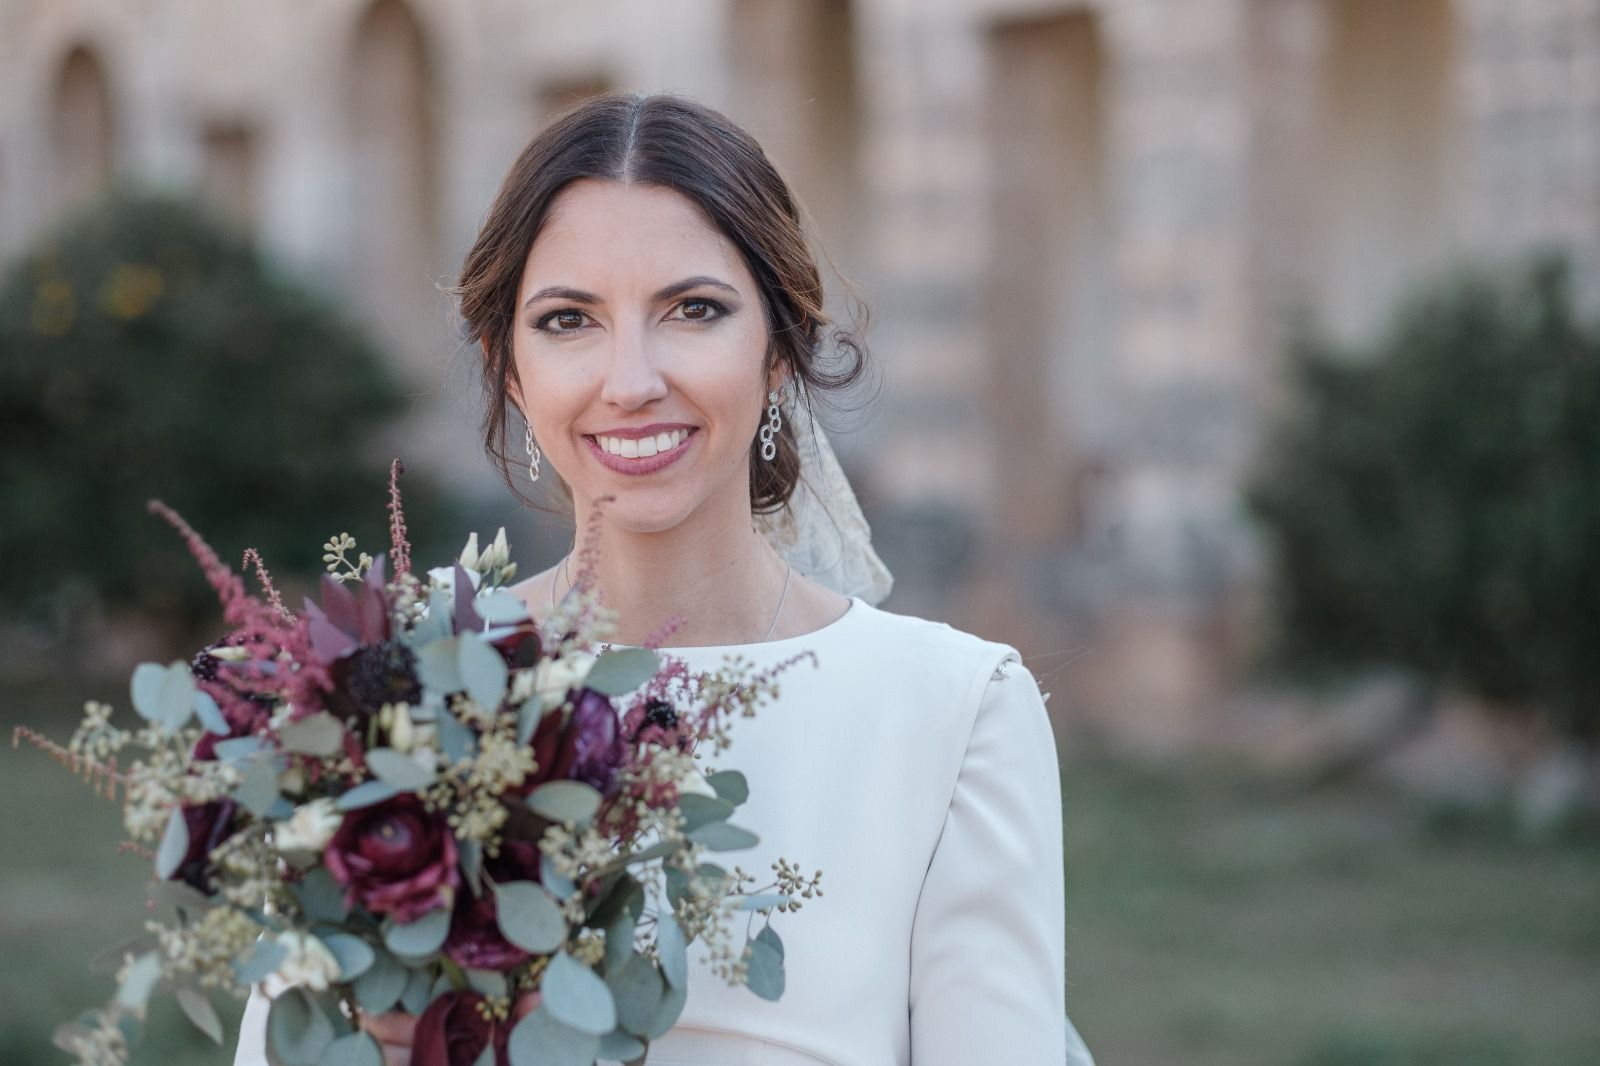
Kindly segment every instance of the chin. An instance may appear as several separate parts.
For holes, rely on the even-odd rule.
[[[613,498],[604,505],[605,523],[631,533],[644,534],[665,532],[681,524],[695,509],[691,503],[680,498],[663,498],[662,494],[639,491],[614,490],[609,493]],[[606,493],[597,493],[589,498],[595,499]]]

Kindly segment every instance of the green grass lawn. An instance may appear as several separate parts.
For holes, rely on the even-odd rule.
[[[1534,846],[1486,821],[1445,824],[1391,796],[1348,789],[1309,795],[1281,792],[1237,770],[1140,771],[1066,744],[1068,1005],[1101,1066],[1579,1066],[1600,1062],[1600,844],[1582,839]],[[118,812],[37,751],[0,752],[0,956],[0,1065],[15,1066],[65,1062],[49,1041],[54,1024],[105,1001],[112,979],[88,972],[90,956],[138,932],[144,861],[116,854]],[[89,694],[127,707],[122,682],[9,689],[0,726],[29,722],[64,740],[75,723],[71,708]],[[230,1062],[232,1051],[211,1045],[162,1000],[137,1063],[189,1066]],[[231,1028],[241,1008],[220,1002]],[[38,710],[58,710],[53,726]]]

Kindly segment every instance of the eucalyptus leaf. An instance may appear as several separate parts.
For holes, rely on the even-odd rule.
[[[743,774],[736,770],[725,770],[707,775],[706,780],[719,797],[737,806],[746,802],[749,794],[748,784]]]
[[[471,756],[476,749],[476,735],[446,708],[440,708],[436,722],[440,748],[450,763],[457,763]]]
[[[196,689],[194,705],[196,713],[206,731],[217,736],[227,736],[231,729],[214,698],[207,692]]]
[[[322,1054],[317,1066],[384,1066],[384,1058],[381,1048],[370,1034],[363,1031],[350,1033],[333,1041]]]
[[[505,625],[529,620],[530,616],[527,605],[522,599],[505,589],[497,589],[475,597],[474,608],[482,619],[491,624]]]
[[[433,982],[426,970],[421,969],[408,972],[407,982],[401,996],[401,1005],[407,1013],[420,1016],[425,1010],[432,998]]]
[[[781,998],[785,985],[784,954],[770,942],[758,936],[746,942],[750,953],[747,963],[747,987],[759,997],[771,1001]]]
[[[637,921],[630,912],[624,910],[616,916],[606,928],[604,964],[608,975],[619,971],[634,953],[633,944]]]
[[[176,732],[186,724],[193,713],[196,688],[193,675],[187,663],[180,660],[163,667],[153,663],[140,664],[135,670],[130,682],[130,693],[135,710],[144,718],[160,725],[169,732]]]
[[[542,1004],[555,1019],[578,1030],[599,1037],[617,1026],[616,1006],[610,988],[594,971],[563,950],[553,956],[541,980]]]
[[[747,849],[759,843],[759,837],[749,830],[723,822],[712,822],[701,826],[695,830],[686,834],[689,839],[704,845],[710,850],[716,852],[734,851]]]
[[[267,1040],[270,1052],[285,1066],[318,1066],[321,1056],[335,1038],[333,1026],[316,1001],[301,986],[286,990],[272,1000],[267,1022]]]
[[[374,1015],[389,1011],[401,997],[411,973],[393,958],[388,951],[375,951],[373,964],[355,980],[354,985],[356,996],[362,1010]]]
[[[469,696],[487,712],[494,713],[504,698],[509,669],[502,655],[477,633],[463,633],[457,637],[457,667]]]
[[[372,806],[394,797],[404,790],[381,780],[369,780],[352,788],[339,796],[335,803],[336,808],[342,811],[349,811]]]
[[[541,854],[540,865],[540,881],[559,900],[567,900],[576,890],[576,885],[574,881],[556,871],[554,862],[549,855]]]
[[[669,986],[662,999],[648,1032],[641,1035],[650,1040],[657,1039],[671,1029],[681,1015],[684,1006],[687,1000],[687,988],[683,986]]]
[[[598,790],[581,781],[560,780],[545,783],[532,791],[525,800],[527,806],[535,812],[555,821],[572,823],[582,825],[588,822],[598,810],[602,798]]]
[[[155,859],[155,870],[158,877],[164,880],[169,880],[173,878],[182,864],[191,840],[181,806],[171,810]]]
[[[457,842],[458,862],[464,883],[475,898],[481,896],[483,890],[482,877],[483,851],[482,845],[478,840],[464,839]]]
[[[568,932],[566,919],[559,904],[539,885],[533,882],[517,881],[496,885],[496,916],[501,933],[513,944],[534,954],[544,954],[554,951],[564,943]]]
[[[465,971],[468,984],[474,991],[491,998],[506,998],[508,994],[508,985],[506,975],[496,970],[472,968]]]
[[[237,801],[258,817],[265,818],[281,797],[279,790],[279,773],[276,758],[263,754],[251,761],[244,771],[243,781],[234,794]]]
[[[292,889],[306,916],[311,922],[340,922],[348,912],[345,889],[337,882],[325,867],[317,866],[309,871]]]
[[[642,1056],[647,1051],[646,1046],[642,1041],[618,1029],[601,1037],[597,1057],[605,1061],[620,1061],[625,1062]]]
[[[247,760],[268,747],[266,740],[258,736],[251,735],[223,740],[216,743],[214,749],[219,759],[225,762],[234,763]]]
[[[660,658],[655,652],[644,648],[624,648],[605,652],[596,659],[583,682],[584,686],[611,697],[619,697],[632,692],[653,678],[660,671]]]
[[[609,926],[616,916],[631,909],[642,910],[644,892],[642,886],[629,874],[620,871],[609,876],[607,880],[602,882],[603,887],[598,902],[591,910],[584,924],[594,928],[603,928]],[[636,896],[639,907],[633,908]]]
[[[530,742],[539,722],[542,717],[541,700],[536,696],[523,702],[518,709],[518,725],[517,738],[519,747],[525,746]]]
[[[447,636],[416,649],[416,670],[419,681],[426,687],[442,694],[447,694],[460,691],[464,688],[462,677],[457,665],[457,637]]]
[[[248,957],[242,961],[235,960],[234,968],[239,981],[244,984],[254,984],[263,980],[269,975],[275,972],[287,956],[287,949],[275,940],[264,938],[256,942]]]
[[[790,897],[784,894],[770,893],[765,893],[740,897],[738,911],[757,911],[780,906],[788,902]]]
[[[656,932],[657,951],[660,958],[662,972],[667,981],[675,988],[685,988],[688,980],[686,941],[680,927],[671,911],[664,911],[659,914]]]
[[[333,933],[320,938],[339,963],[340,969],[339,981],[352,982],[372,966],[376,958],[376,953],[371,945],[360,937],[347,933]]]
[[[142,1013],[162,974],[161,955],[157,952],[148,952],[138,957],[130,964],[121,981],[116,996],[117,1003],[132,1012]]]
[[[336,718],[325,712],[319,712],[284,725],[278,732],[279,745],[283,750],[320,757],[330,756],[340,751],[343,746],[345,728]]]
[[[606,983],[611,990],[615,1002],[619,1026],[631,1033],[642,1035],[648,1033],[667,988],[659,971],[649,959],[631,951],[624,963],[613,971],[608,972]]]
[[[180,987],[176,993],[176,999],[184,1015],[203,1033],[219,1046],[223,1041],[223,1030],[221,1020],[209,998],[205,993],[191,987]]]
[[[496,1066],[497,1062],[497,1056],[496,1049],[492,1041],[484,1047],[475,1061],[471,1066]]]
[[[766,925],[756,934],[755,939],[771,947],[777,954],[782,959],[785,953],[784,946],[779,935],[770,925]]]
[[[410,756],[390,748],[375,748],[365,754],[366,765],[378,779],[402,791],[412,792],[427,788],[436,780],[434,773],[426,769]]]
[[[735,805],[724,799],[705,796],[697,793],[688,793],[680,796],[679,807],[685,819],[684,832],[688,834],[701,826],[716,822],[724,821],[734,813]]]
[[[384,943],[388,949],[398,955],[416,958],[430,955],[442,946],[448,933],[451,917],[451,908],[439,907],[414,922],[405,924],[393,923],[387,924],[384,931]]]
[[[593,1066],[599,1051],[600,1037],[578,1030],[558,1020],[541,1004],[514,1027],[509,1038],[508,1049],[511,1066]]]

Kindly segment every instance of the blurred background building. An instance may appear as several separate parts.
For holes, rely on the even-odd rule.
[[[1269,689],[1252,670],[1273,630],[1274,555],[1251,489],[1295,398],[1294,350],[1305,329],[1366,352],[1418,346],[1391,324],[1398,302],[1458,264],[1506,264],[1541,249],[1565,254],[1579,313],[1600,312],[1600,0],[343,0],[0,0],[0,271],[24,262],[64,217],[118,183],[195,199],[362,325],[401,376],[407,409],[371,448],[380,463],[397,454],[450,491],[452,531],[506,526],[527,572],[565,550],[560,522],[516,507],[480,453],[474,352],[462,350],[445,295],[505,170],[530,137],[563,108],[601,89],[684,92],[722,109],[754,133],[798,191],[830,263],[830,306],[847,316],[843,274],[866,301],[882,389],[870,410],[838,412],[836,438],[898,584],[889,604],[1016,644],[1053,699],[1065,767],[1071,1013],[1103,1062],[1319,1066],[1593,1063],[1600,858],[1591,830],[1535,851],[1494,812],[1514,784],[1524,824],[1551,830],[1585,790],[1600,810],[1600,704],[1594,698],[1600,482],[1593,436],[1558,427],[1548,452],[1506,450],[1514,481],[1546,479],[1559,507],[1486,549],[1526,564],[1491,580],[1464,554],[1434,616],[1549,614],[1554,634],[1486,638],[1561,676],[1532,694],[1584,692],[1563,736],[1463,706],[1448,668],[1412,687],[1351,667],[1339,697]],[[0,772],[7,799],[0,925],[9,974],[30,974],[0,1008],[0,1062],[43,1062],[57,1006],[99,1001],[77,961],[109,940],[144,866],[115,855],[114,818],[25,752]],[[1600,330],[1577,341],[1559,330],[1507,351],[1557,370],[1503,397],[1446,384],[1438,426],[1507,422],[1600,425],[1561,397],[1569,347],[1600,367]],[[44,657],[0,627],[0,723],[73,711],[93,670],[99,696],[124,699],[126,664]],[[283,516],[324,535],[343,505],[244,495],[219,500],[252,524]],[[1489,804],[1489,814],[1407,804],[1372,785],[1401,778]],[[1237,742],[1293,768],[1266,783],[1213,754]],[[1421,598],[1403,565],[1350,595]],[[23,276],[9,312],[28,344],[31,292],[57,283]],[[167,1062],[217,1062],[216,1050],[172,1034]],[[1529,298],[1498,319],[1489,352],[1541,307]],[[1450,546],[1457,492],[1420,547]],[[1406,730],[1415,704],[1435,706],[1430,747]],[[1469,452],[1435,428],[1419,460]],[[149,276],[108,264],[140,308]],[[1172,759],[1170,777],[1095,743]],[[352,486],[352,510],[378,511],[382,491]],[[1347,773],[1378,760],[1389,778]]]
[[[1088,653],[1054,680],[1080,707],[1167,739],[1199,726],[1251,644],[1259,552],[1239,497],[1275,394],[1285,331],[1298,313],[1352,338],[1372,330],[1407,287],[1465,252],[1480,258],[1554,244],[1573,253],[1584,299],[1600,293],[1600,4],[1591,0],[679,0],[597,0],[580,8],[521,0],[307,0],[287,6],[192,0],[3,0],[0,4],[0,258],[15,252],[114,176],[194,193],[361,316],[404,370],[414,405],[390,447],[503,517],[505,500],[477,450],[470,352],[460,351],[443,295],[508,163],[543,122],[584,95],[605,88],[684,91],[725,110],[757,135],[804,198],[829,257],[866,297],[885,388],[871,418],[845,423],[845,451],[900,585],[891,605],[1002,635],[1033,655]]]

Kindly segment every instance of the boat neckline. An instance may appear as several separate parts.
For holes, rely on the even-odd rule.
[[[817,640],[830,634],[864,612],[867,606],[858,596],[851,595],[845,610],[832,620],[813,630],[792,636],[745,643],[698,645],[664,645],[653,649],[666,654],[765,651],[769,649],[779,649]],[[630,648],[638,646],[612,642],[601,642],[608,648]]]

